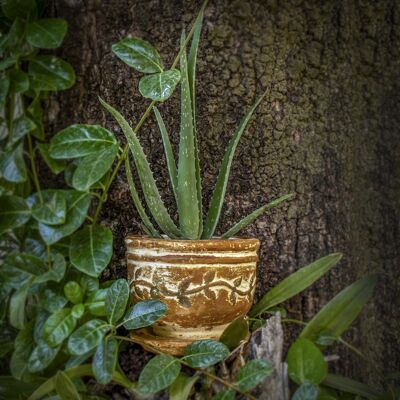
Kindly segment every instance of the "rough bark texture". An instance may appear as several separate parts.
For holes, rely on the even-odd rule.
[[[283,278],[300,267],[329,252],[341,251],[346,255],[338,267],[310,289],[290,302],[288,309],[294,318],[307,320],[336,293],[358,277],[374,272],[381,272],[380,284],[373,299],[347,337],[368,356],[365,362],[346,350],[338,350],[341,359],[330,366],[351,377],[375,384],[380,380],[376,371],[387,372],[399,369],[400,288],[397,271],[400,259],[399,232],[400,208],[400,167],[399,163],[400,85],[400,3],[396,0],[366,1],[341,1],[213,0],[207,8],[199,53],[197,81],[198,120],[205,204],[207,206],[227,141],[245,111],[264,90],[268,89],[267,97],[258,110],[241,142],[234,163],[220,230],[225,230],[246,213],[266,201],[288,192],[297,193],[294,200],[262,217],[242,234],[262,239],[261,261],[258,268],[258,297]],[[122,112],[132,124],[136,123],[148,104],[138,93],[138,74],[118,60],[111,52],[111,45],[129,34],[141,37],[156,45],[168,65],[178,50],[180,30],[192,21],[200,6],[199,1],[147,0],[53,0],[50,13],[68,19],[69,34],[59,54],[73,64],[77,73],[77,83],[74,88],[50,100],[48,136],[74,122],[100,123],[122,136],[115,122],[101,108],[97,99],[99,95]],[[125,176],[121,169],[101,215],[102,222],[113,229],[115,236],[115,253],[112,264],[105,276],[126,276],[123,238],[128,233],[140,231],[139,222],[128,192]],[[160,135],[151,119],[143,126],[139,135],[151,162],[167,204],[172,206],[173,198],[168,182]],[[175,96],[160,107],[176,147],[178,137],[179,98]],[[135,377],[143,362],[150,357],[132,345],[122,356],[121,364],[131,378]],[[297,328],[291,326],[286,329],[293,337]]]

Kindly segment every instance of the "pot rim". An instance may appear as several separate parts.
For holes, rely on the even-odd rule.
[[[148,248],[152,248],[175,249],[180,247],[185,249],[208,250],[235,251],[250,250],[257,251],[260,246],[260,240],[256,238],[244,237],[234,237],[227,239],[222,239],[214,236],[212,239],[173,239],[165,237],[160,238],[156,238],[145,235],[129,234],[125,238],[125,244],[130,246],[134,245]]]

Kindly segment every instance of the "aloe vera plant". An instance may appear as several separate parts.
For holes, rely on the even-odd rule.
[[[196,124],[195,85],[195,67],[203,17],[201,10],[194,25],[190,49],[187,56],[187,42],[185,32],[181,35],[179,59],[180,65],[179,71],[173,66],[165,72],[160,56],[155,48],[149,43],[137,38],[124,39],[113,46],[114,53],[123,61],[140,72],[153,74],[142,77],[138,86],[142,95],[153,100],[153,112],[161,133],[170,181],[177,205],[180,226],[176,225],[170,216],[157,188],[152,172],[144,151],[134,131],[126,120],[118,111],[101,99],[101,103],[117,121],[126,137],[134,162],[149,215],[141,202],[131,174],[129,161],[125,162],[127,177],[133,200],[143,224],[143,228],[148,235],[157,237],[162,233],[171,238],[194,239],[209,239],[213,237],[220,218],[234,154],[241,137],[254,113],[264,97],[265,93],[257,99],[244,116],[228,144],[207,213],[203,215],[202,193]],[[178,160],[175,159],[167,130],[161,114],[155,105],[157,101],[163,101],[170,97],[177,83],[180,79],[181,96],[179,146]],[[291,198],[293,194],[286,194],[258,208],[220,236],[224,239],[232,237],[268,210]],[[158,229],[152,224],[151,218],[157,223]],[[173,79],[169,79],[173,70]]]

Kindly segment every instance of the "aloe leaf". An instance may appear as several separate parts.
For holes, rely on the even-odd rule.
[[[343,290],[322,308],[305,327],[299,336],[305,338],[315,341],[322,335],[329,335],[334,338],[338,338],[351,324],[359,314],[364,306],[371,297],[377,282],[377,275],[371,275],[357,281]]]
[[[291,194],[286,194],[259,208],[254,211],[248,215],[236,224],[221,236],[222,239],[226,239],[232,237],[238,232],[246,227],[263,214],[268,210],[279,205],[284,201],[290,199],[295,195]]]
[[[137,192],[136,187],[133,180],[129,159],[129,154],[125,159],[125,166],[127,179],[132,199],[147,232],[149,234],[153,237],[160,237],[159,232],[155,228],[147,214],[141,202]]]
[[[151,213],[160,228],[170,237],[176,237],[180,236],[180,232],[172,220],[162,200],[145,154],[141,145],[135,133],[121,114],[111,106],[101,99],[100,101],[104,108],[112,114],[120,126],[127,139],[130,149],[132,153],[146,202]]]
[[[292,274],[277,285],[264,295],[264,296],[253,308],[250,312],[249,315],[253,317],[257,316],[271,308],[291,298],[308,287],[327,272],[340,261],[342,257],[342,253],[334,253],[327,256],[323,257],[304,267]]]
[[[208,239],[212,237],[215,231],[220,215],[225,195],[230,172],[231,165],[236,148],[243,133],[252,115],[262,100],[265,95],[265,92],[255,103],[245,115],[242,119],[235,133],[229,142],[222,163],[210,204],[207,216],[205,221],[202,239]]]
[[[177,178],[177,170],[174,156],[172,151],[172,147],[170,141],[169,136],[167,131],[162,117],[160,113],[156,107],[154,107],[153,110],[160,130],[162,138],[168,169],[171,183],[176,200],[177,198],[178,183]]]
[[[181,52],[180,60],[181,74],[181,118],[178,171],[178,208],[180,227],[183,235],[189,239],[194,239],[198,238],[199,226],[199,206],[197,192],[196,163],[195,160],[195,139],[194,135],[192,107],[188,77],[188,73],[186,51]],[[181,48],[185,41],[185,33],[182,31],[181,42]]]
[[[200,169],[200,165],[198,145],[197,141],[196,118],[195,86],[195,73],[198,47],[202,26],[204,10],[206,3],[204,3],[196,19],[194,29],[188,60],[188,76],[191,98],[192,104],[193,124],[194,132],[195,154],[196,177],[197,183],[197,194],[199,209],[199,237],[201,237],[203,229],[203,221],[202,198],[202,191]]]

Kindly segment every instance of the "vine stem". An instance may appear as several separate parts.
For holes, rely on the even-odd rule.
[[[108,190],[113,182],[122,163],[125,159],[129,148],[129,144],[126,144],[123,149],[122,154],[118,158],[117,162],[110,177],[106,183],[104,188],[100,199],[95,211],[93,219],[93,223],[94,225],[97,221],[102,208],[107,199]],[[173,62],[170,69],[174,69],[177,65],[179,61],[181,54],[185,50],[187,45],[191,39],[194,33],[195,28],[195,24],[194,22],[188,34],[183,45],[180,49]],[[152,100],[139,121],[133,130],[134,135],[135,133],[136,135],[143,124],[149,116],[153,108],[157,102],[156,100]],[[207,6],[208,0],[205,0],[201,8],[200,12],[203,12],[206,6]]]
[[[243,392],[230,382],[223,379],[217,376],[206,370],[202,369],[194,368],[181,359],[177,358],[176,359],[180,364],[190,368],[212,379],[217,381],[232,390],[242,395],[251,400],[257,400],[255,397],[248,393]],[[138,344],[142,344],[140,342],[130,338],[122,336],[115,336],[115,339],[118,339],[127,341]],[[165,354],[157,349],[147,344],[146,343],[146,347],[152,351],[157,354]]]

